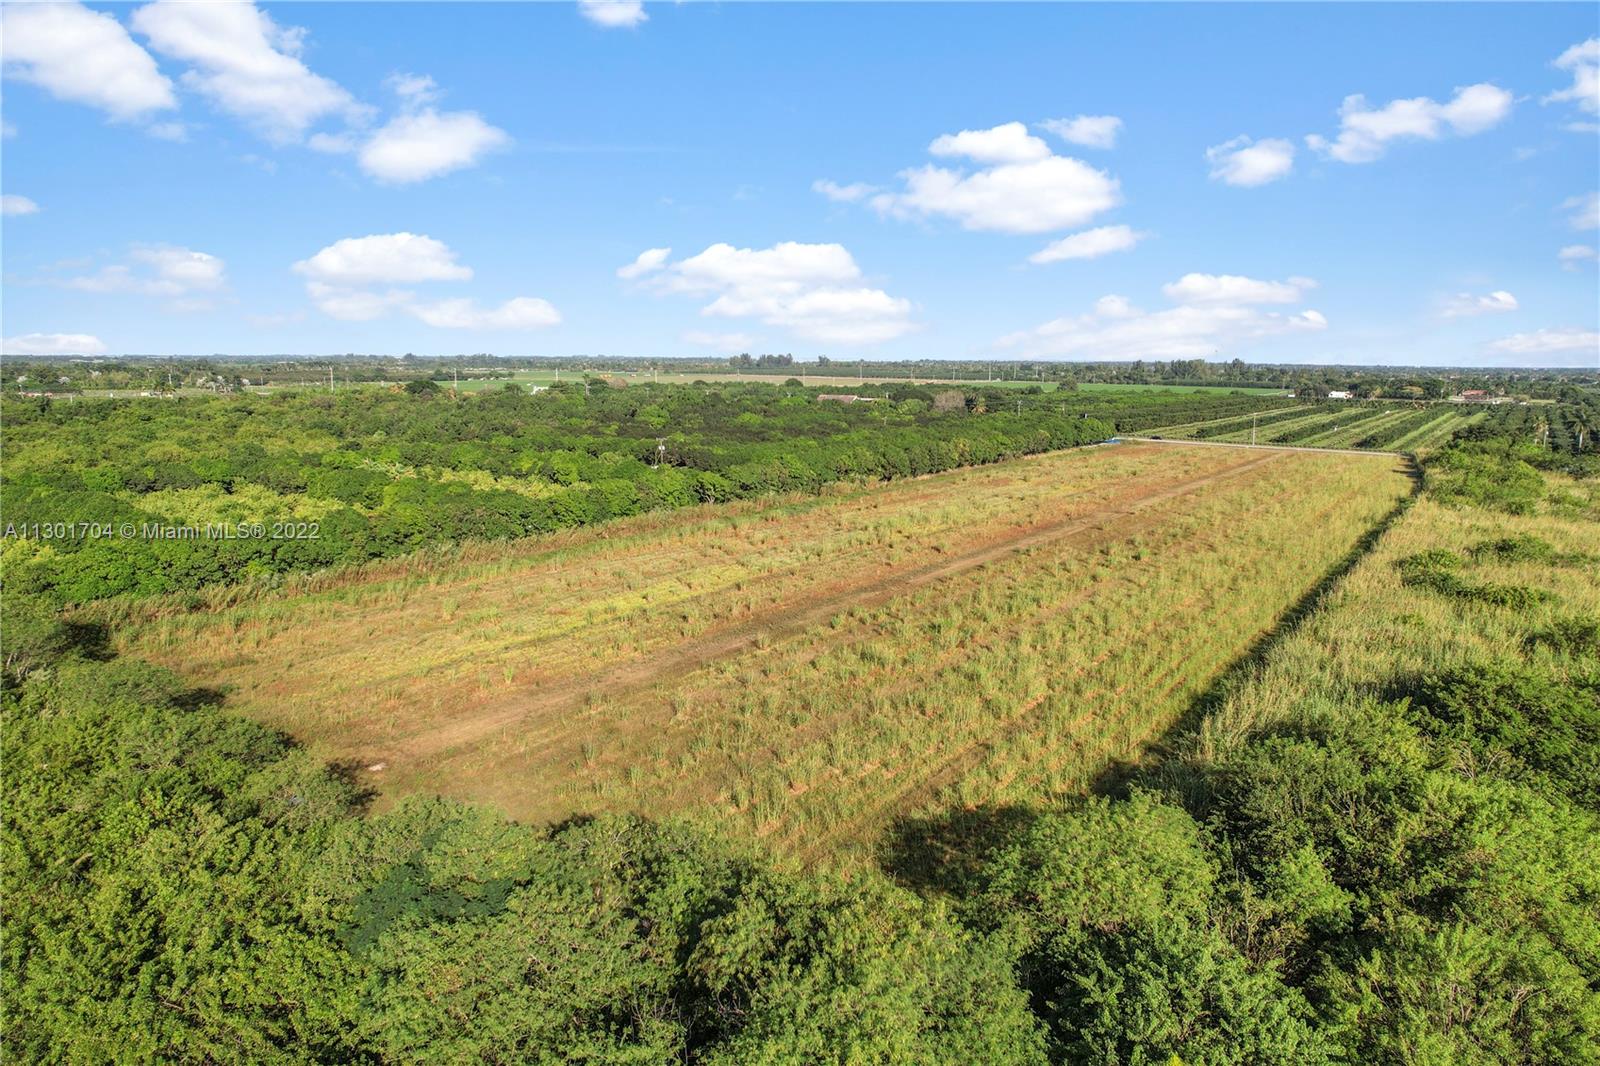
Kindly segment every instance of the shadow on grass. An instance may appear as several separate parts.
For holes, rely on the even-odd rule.
[[[1412,481],[1411,491],[1370,529],[1311,588],[1283,612],[1271,628],[1261,634],[1191,702],[1173,725],[1145,746],[1136,760],[1116,760],[1098,774],[1088,789],[1093,794],[1124,798],[1134,786],[1153,785],[1155,772],[1174,751],[1179,741],[1190,735],[1311,615],[1323,605],[1340,582],[1369,555],[1382,537],[1412,506],[1422,490],[1421,470],[1408,456],[1405,471]],[[1043,807],[1007,806],[971,809],[961,808],[926,817],[902,818],[893,825],[878,850],[879,867],[900,884],[922,892],[965,896],[987,857],[1013,839],[1043,813]]]
[[[85,659],[98,662],[110,661],[115,655],[110,643],[110,631],[106,625],[96,622],[65,621],[62,625],[65,652],[74,653]]]
[[[1028,828],[1041,813],[1037,808],[1022,806],[995,806],[970,810],[961,808],[929,817],[903,818],[896,821],[879,849],[879,865],[898,883],[921,892],[943,892],[959,897],[966,895],[975,875],[984,865],[989,855]]]

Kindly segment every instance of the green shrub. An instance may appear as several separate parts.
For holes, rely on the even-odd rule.
[[[1555,596],[1546,590],[1526,586],[1484,583],[1480,584],[1465,584],[1456,589],[1454,594],[1463,598],[1496,606],[1524,610],[1534,605],[1551,601]]]
[[[1544,669],[1499,660],[1417,678],[1408,685],[1412,718],[1425,733],[1452,747],[1470,753],[1474,766],[1491,767],[1506,776],[1548,778],[1556,787],[1579,803],[1600,808],[1600,682],[1564,677]]]
[[[1402,575],[1402,584],[1411,587],[1425,588],[1441,594],[1461,599],[1520,610],[1553,599],[1553,595],[1545,590],[1525,586],[1468,582],[1457,573],[1466,562],[1460,555],[1443,549],[1430,549],[1398,560],[1396,564]]]
[[[1272,973],[1255,968],[1209,921],[1219,868],[1201,827],[1183,810],[1144,792],[1125,800],[1090,799],[1036,819],[984,869],[970,911],[977,925],[1009,927],[1021,947],[1018,973],[1048,1031],[1054,1062],[1165,1062],[1172,1055],[1186,1062],[1317,1063],[1329,1059],[1329,1047],[1310,1027],[1307,1004]]]
[[[1476,441],[1459,441],[1442,450],[1427,467],[1429,490],[1434,498],[1447,505],[1471,506],[1517,514],[1534,514],[1545,493],[1545,483],[1534,463],[1548,459],[1548,453],[1532,445],[1496,438]]]
[[[1396,565],[1402,575],[1402,582],[1405,586],[1426,588],[1445,594],[1457,594],[1465,585],[1456,573],[1465,565],[1465,559],[1453,552],[1442,549],[1430,549],[1398,560]]]
[[[1548,647],[1562,654],[1600,656],[1600,618],[1592,615],[1581,615],[1558,620],[1548,627],[1530,635],[1527,642],[1530,647]]]
[[[1526,534],[1522,534],[1479,543],[1472,550],[1473,557],[1481,559],[1487,558],[1503,562],[1555,562],[1559,556],[1554,546],[1540,538]]]

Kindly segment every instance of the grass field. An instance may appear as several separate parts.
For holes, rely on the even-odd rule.
[[[1324,604],[1256,666],[1231,679],[1215,708],[1189,740],[1204,761],[1236,748],[1251,731],[1270,727],[1306,704],[1333,706],[1379,695],[1394,680],[1448,671],[1469,663],[1491,661],[1528,648],[1528,637],[1562,618],[1600,615],[1600,569],[1593,565],[1600,497],[1592,486],[1555,475],[1545,475],[1553,491],[1587,502],[1565,514],[1514,515],[1481,509],[1447,507],[1424,496],[1381,537],[1370,554],[1336,585]],[[1443,549],[1470,558],[1469,580],[1538,589],[1550,594],[1547,601],[1517,608],[1446,597],[1431,589],[1405,586],[1399,580],[1396,562],[1419,552]],[[1570,561],[1557,565],[1538,559],[1504,561],[1473,552],[1481,544],[1513,537],[1532,537],[1546,542]],[[1549,652],[1532,652],[1535,661]]]
[[[1077,791],[1174,724],[1202,690],[1312,588],[1412,486],[1396,458],[1129,445],[1049,455],[892,484],[654,515],[544,539],[377,565],[359,573],[307,579],[281,592],[133,606],[120,621],[122,649],[171,665],[199,683],[228,689],[233,706],[295,735],[322,756],[353,761],[385,799],[420,790],[488,801],[521,818],[552,819],[594,809],[689,813],[764,839],[777,852],[815,861],[865,847],[898,817],[953,805],[1040,799]]]

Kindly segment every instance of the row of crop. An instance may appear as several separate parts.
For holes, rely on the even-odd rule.
[[[1345,409],[1311,422],[1297,425],[1293,428],[1271,437],[1273,443],[1288,444],[1299,443],[1329,432],[1353,425],[1359,422],[1378,417],[1386,413],[1385,409],[1380,407]]]
[[[1354,443],[1352,447],[1379,449],[1387,448],[1409,435],[1416,430],[1438,419],[1442,415],[1438,407],[1427,407],[1407,413],[1399,420],[1392,420],[1366,434]]]
[[[1600,404],[1590,403],[1560,408],[1553,412],[1549,421],[1549,446],[1553,451],[1576,455],[1582,452],[1591,452],[1597,449],[1594,439],[1597,427],[1600,427]]]
[[[1303,443],[1309,446],[1348,448],[1358,447],[1357,442],[1369,435],[1379,432],[1388,425],[1406,417],[1408,411],[1389,409],[1374,417],[1358,420],[1354,422],[1346,421]]]
[[[1222,422],[1207,423],[1183,435],[1197,439],[1210,439],[1237,432],[1242,432],[1254,428],[1259,429],[1318,412],[1319,408],[1311,406],[1298,405],[1268,413],[1235,418]]]
[[[1148,405],[1137,410],[1114,414],[1110,417],[1119,433],[1135,433],[1198,421],[1272,410],[1297,404],[1293,398],[1242,394],[1198,394],[1194,398]],[[1102,413],[1091,408],[1091,412],[1099,417]]]

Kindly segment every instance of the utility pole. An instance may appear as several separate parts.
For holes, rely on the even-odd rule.
[[[1253,447],[1256,443],[1256,437],[1258,413],[1254,412],[1252,414],[1252,421],[1251,444]]]
[[[665,449],[664,438],[658,438],[658,443],[656,451],[656,462],[652,469],[658,469],[663,464],[664,460]]]
[[[329,373],[329,384],[330,392],[334,392],[334,371],[333,366],[330,362]]]

